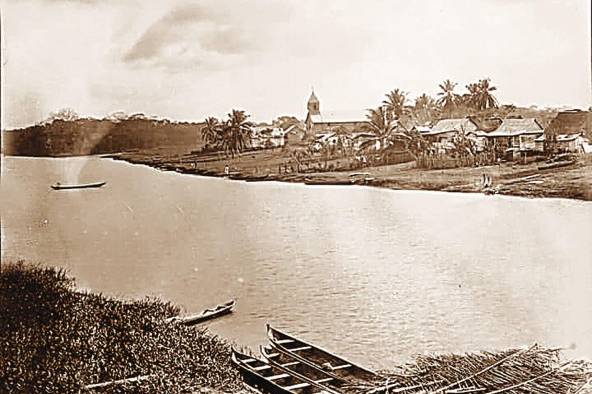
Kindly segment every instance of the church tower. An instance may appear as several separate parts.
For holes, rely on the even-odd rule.
[[[308,113],[311,115],[320,115],[320,103],[313,90],[307,104]]]

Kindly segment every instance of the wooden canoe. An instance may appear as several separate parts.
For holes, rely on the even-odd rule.
[[[273,365],[251,356],[240,353],[232,348],[231,360],[233,364],[239,371],[245,383],[257,390],[271,394],[311,394],[332,393],[319,384],[291,373],[287,370],[276,365]]]
[[[81,189],[92,188],[99,188],[105,185],[107,183],[105,182],[97,182],[95,183],[81,184],[63,185],[59,183],[52,185],[51,186],[52,189],[57,190]]]
[[[198,314],[189,316],[181,317],[176,316],[167,319],[166,322],[171,322],[180,323],[186,325],[193,325],[225,315],[231,313],[236,303],[235,299],[219,305],[214,308],[207,309]]]
[[[246,180],[248,182],[256,182],[269,180],[270,177],[269,174],[264,174],[266,175],[253,175],[246,177],[245,181]]]
[[[336,179],[330,180],[332,179],[319,179],[305,178],[303,182],[307,185],[351,185],[353,184],[352,180],[348,179],[344,180]]]
[[[323,386],[328,393],[339,393],[341,388],[349,382],[329,372],[315,366],[302,362],[289,353],[280,351],[268,345],[259,347],[261,354],[268,363],[288,370],[292,373],[313,381]]]
[[[279,351],[288,353],[298,360],[331,373],[335,376],[353,383],[360,382],[373,382],[380,378],[375,372],[355,364],[324,349],[306,342],[274,328],[267,324],[267,334],[271,345]]]

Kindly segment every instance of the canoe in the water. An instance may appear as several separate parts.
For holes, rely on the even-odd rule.
[[[271,344],[277,350],[291,355],[299,361],[303,362],[330,373],[342,379],[352,382],[360,382],[358,381],[372,382],[380,378],[375,372],[353,363],[326,350],[294,337],[274,328],[267,324],[267,334]]]
[[[233,364],[238,370],[244,382],[251,387],[262,392],[272,394],[309,394],[336,393],[332,391],[329,391],[319,383],[305,378],[292,373],[288,370],[279,366],[271,364],[254,357],[240,353],[232,348],[231,360]]]
[[[351,185],[353,184],[352,180],[346,179],[347,180],[333,179],[321,179],[305,178],[303,182],[307,185]]]
[[[81,184],[63,185],[59,183],[52,185],[51,186],[52,189],[57,190],[81,189],[92,188],[99,188],[105,185],[107,183],[105,182],[97,182],[95,183]]]
[[[165,321],[170,322],[181,323],[185,325],[193,325],[225,315],[231,313],[236,303],[235,299],[219,305],[214,308],[207,309],[198,314],[189,316],[181,317],[177,317],[179,316],[169,318]]]

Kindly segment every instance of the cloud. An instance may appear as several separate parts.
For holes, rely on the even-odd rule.
[[[249,52],[254,48],[248,32],[239,25],[230,23],[224,20],[216,12],[198,5],[193,4],[175,7],[147,28],[141,36],[124,55],[122,59],[125,63],[134,64],[154,65],[172,69],[180,69],[195,66],[203,66],[212,68],[223,67],[233,62],[233,58]]]

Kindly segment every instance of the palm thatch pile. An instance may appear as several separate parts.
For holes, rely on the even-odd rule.
[[[348,392],[375,394],[380,393],[395,393],[406,394],[411,393],[456,394],[474,393],[493,394],[501,393],[510,394],[528,393],[541,394],[577,394],[592,393],[592,363],[583,361],[564,362],[561,358],[561,349],[548,349],[535,344],[527,349],[516,349],[493,353],[487,352],[463,354],[421,355],[416,357],[415,362],[404,365],[390,371],[384,371],[380,374],[382,379],[371,384],[348,386]]]

